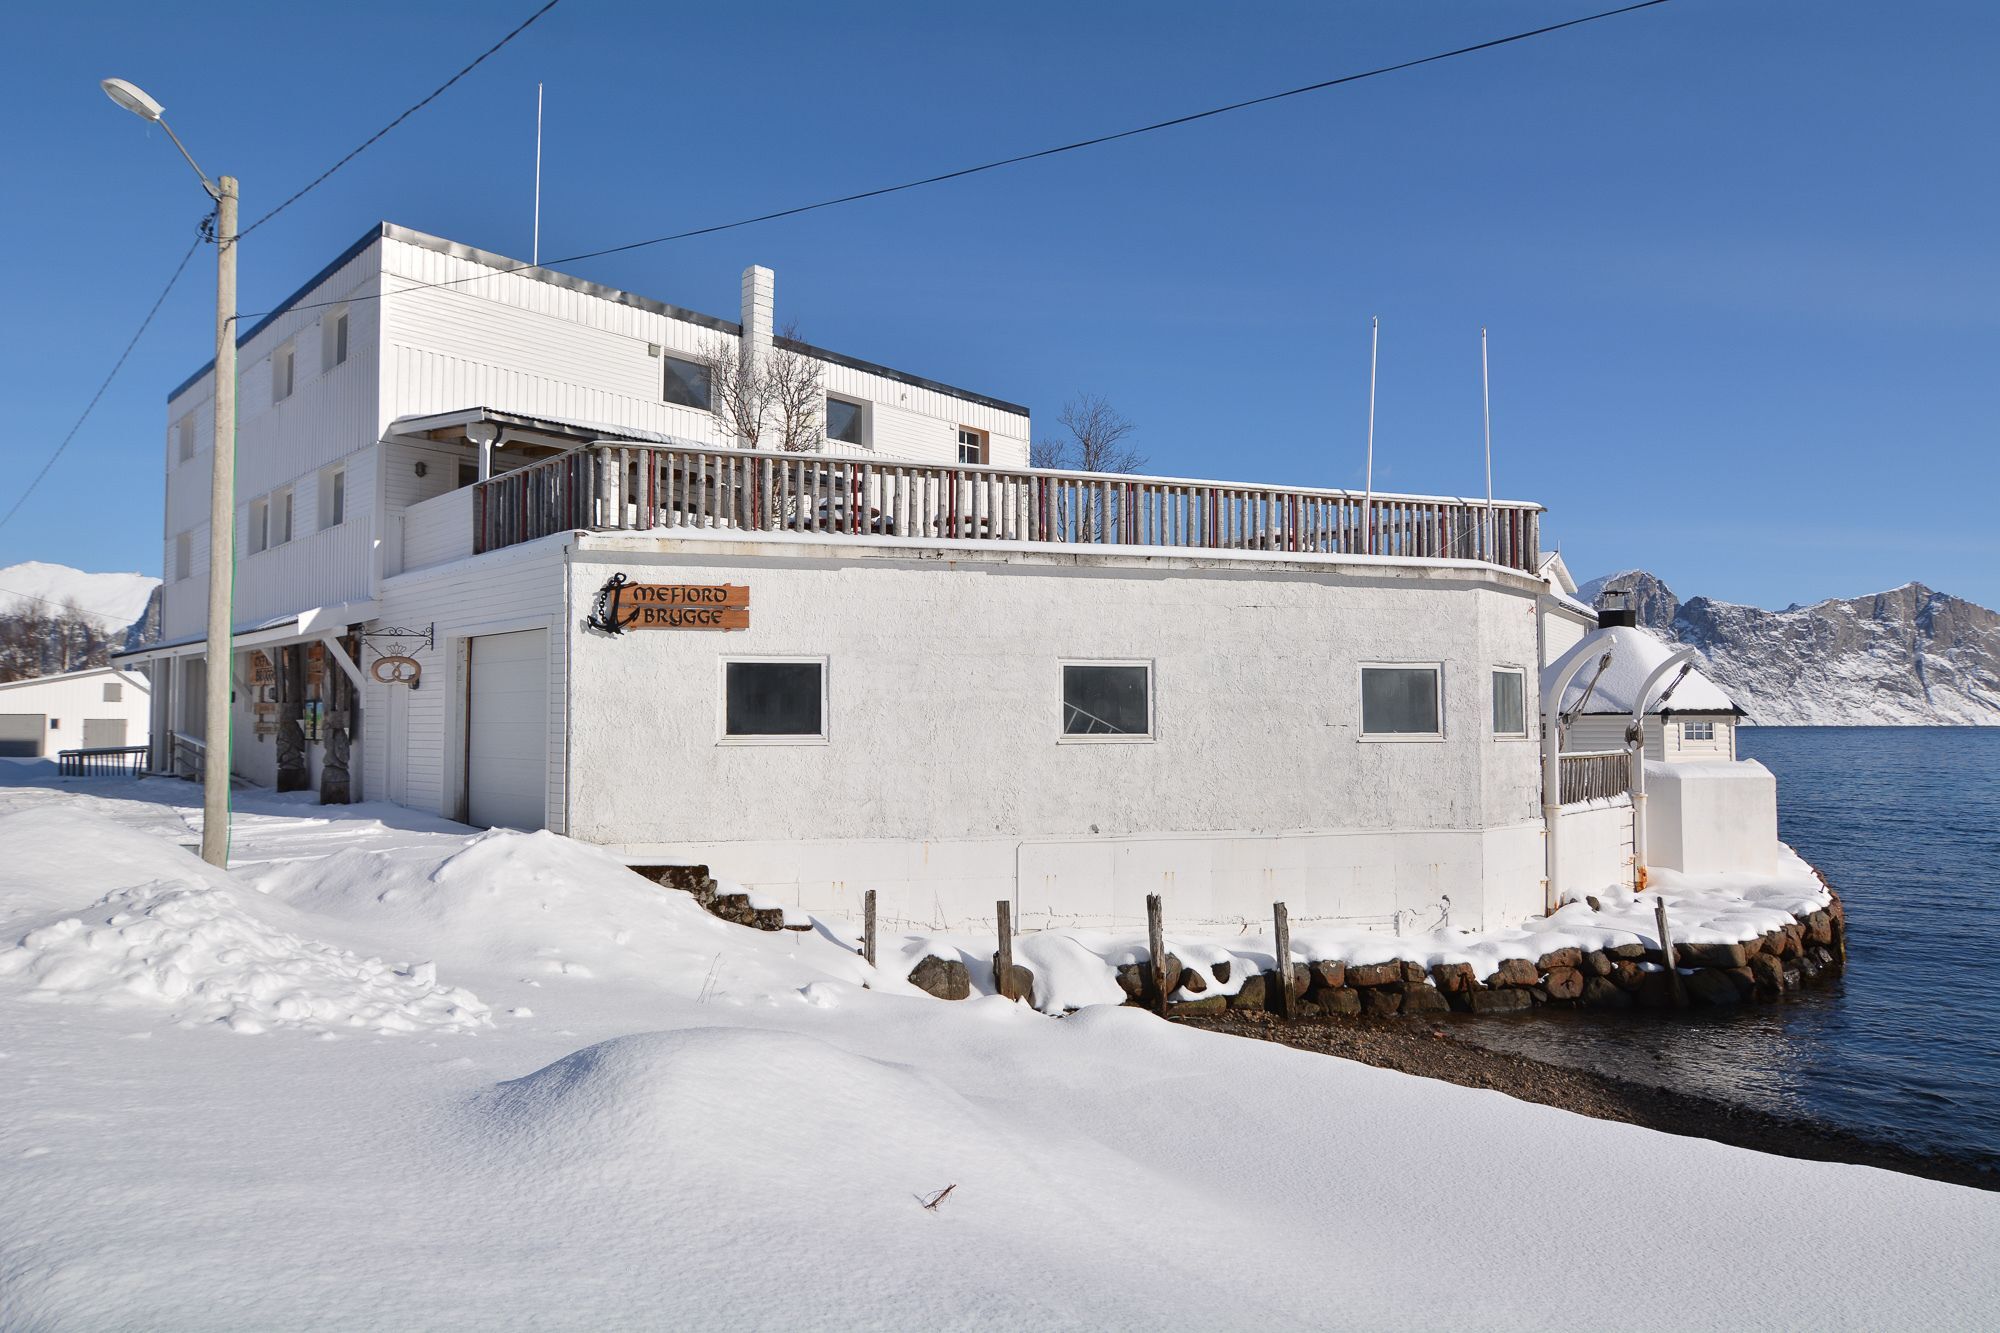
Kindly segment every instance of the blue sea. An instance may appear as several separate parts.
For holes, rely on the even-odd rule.
[[[1842,980],[1786,1002],[1680,1019],[1605,1014],[1463,1025],[1459,1035],[1487,1046],[1822,1122],[1908,1147],[2000,1166],[2000,728],[1744,728],[1738,731],[1739,755],[1763,762],[1778,778],[1780,834],[1835,885],[1847,907],[1850,964]]]

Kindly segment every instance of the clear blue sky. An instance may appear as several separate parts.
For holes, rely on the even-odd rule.
[[[1497,489],[1550,506],[1546,530],[1581,577],[1633,565],[1655,569],[1679,591],[1768,605],[1880,590],[1913,579],[2000,607],[2000,78],[2000,8],[1988,4],[1681,1],[1544,39],[910,194],[570,266],[582,276],[717,314],[733,315],[740,268],[757,261],[778,271],[779,314],[817,343],[1029,404],[1046,428],[1071,393],[1100,392],[1135,421],[1152,471],[1352,486],[1362,480],[1369,316],[1383,318],[1377,485],[1468,494],[1480,490],[1478,328],[1491,327]],[[1609,0],[1306,4],[672,5],[567,0],[538,25],[244,245],[243,309],[265,310],[382,217],[514,256],[529,251],[534,84],[546,81],[545,260],[1024,151],[1587,13]],[[303,183],[526,16],[536,0],[481,4],[61,5],[17,11],[0,65],[7,131],[0,153],[18,239],[1,320],[10,424],[3,509],[74,419],[185,246],[205,201],[166,138],[104,100],[96,80],[117,73],[151,90],[208,171],[238,174],[251,218]],[[28,558],[158,573],[165,393],[209,355],[213,252],[205,248],[121,377],[29,507],[0,533],[0,565]]]

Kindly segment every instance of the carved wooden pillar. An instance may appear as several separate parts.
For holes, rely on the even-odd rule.
[[[325,747],[320,780],[320,803],[325,804],[343,804],[351,802],[350,753],[351,727],[356,700],[355,691],[346,674],[329,661],[324,688],[329,698],[323,734]],[[349,657],[356,656],[350,647]]]
[[[310,785],[310,770],[302,722],[305,693],[305,659],[303,646],[292,645],[279,648],[276,676],[279,696],[279,719],[276,737],[277,759],[276,789],[280,792],[307,790]]]

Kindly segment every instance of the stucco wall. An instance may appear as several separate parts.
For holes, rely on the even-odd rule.
[[[1775,777],[1754,759],[1734,762],[1694,763],[1646,762],[1648,864],[1692,872],[1742,871],[1770,874],[1776,868],[1778,839]]]
[[[890,918],[976,920],[1018,884],[1021,912],[1127,917],[1145,892],[1162,891],[1176,915],[1260,917],[1281,896],[1297,915],[1430,923],[1449,907],[1453,925],[1490,925],[1540,908],[1538,769],[1534,744],[1490,736],[1491,665],[1536,663],[1535,584],[1497,572],[1387,564],[924,550],[916,543],[828,544],[602,536],[583,538],[571,574],[571,604],[583,609],[613,571],[644,582],[739,583],[752,589],[750,630],[574,635],[569,829],[636,859],[696,860],[809,908],[838,908],[876,887]],[[729,655],[824,656],[828,664],[828,738],[819,744],[718,745],[721,661]],[[1154,664],[1153,739],[1068,743],[1060,737],[1062,662],[1142,659]],[[1385,742],[1360,738],[1361,662],[1443,663],[1444,739]]]
[[[1573,805],[1562,808],[1560,836],[1561,879],[1565,896],[1590,894],[1611,886],[1632,887],[1634,846],[1632,805],[1626,796],[1609,800]]]

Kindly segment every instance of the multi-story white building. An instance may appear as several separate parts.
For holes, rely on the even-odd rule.
[[[773,336],[772,275],[747,270],[741,320],[724,322],[384,223],[242,336],[233,770],[259,783],[320,788],[325,799],[385,799],[478,824],[552,829],[609,846],[635,863],[696,863],[809,909],[843,909],[876,888],[887,918],[959,924],[1011,897],[1021,921],[1129,919],[1153,891],[1180,917],[1257,916],[1278,897],[1300,918],[1496,926],[1544,905],[1544,793],[1537,683],[1544,666],[1591,627],[1560,570],[1540,558],[1538,506],[1029,469],[1026,408]],[[170,395],[162,642],[142,654],[156,675],[156,765],[199,764],[210,386],[206,369]],[[790,350],[817,369],[826,437],[805,453],[751,449],[702,405],[730,364],[766,365]]]

